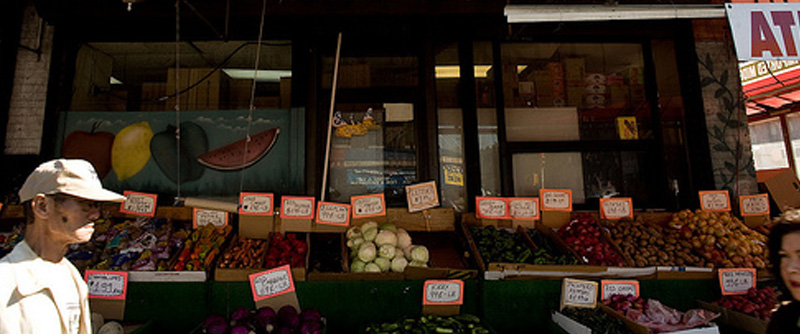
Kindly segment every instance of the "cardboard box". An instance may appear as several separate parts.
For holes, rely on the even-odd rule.
[[[737,329],[746,332],[757,334],[762,334],[766,333],[768,322],[746,314],[702,301],[698,301],[698,304],[703,308],[714,312],[721,313],[720,317],[715,320],[720,323]]]
[[[572,57],[574,58],[565,58],[564,61],[565,75],[565,79],[567,86],[574,85],[579,86],[583,86],[585,81],[585,58]]]
[[[246,238],[257,239],[268,239],[270,234],[276,230],[275,216],[242,215],[239,215],[239,222],[238,235]]]
[[[592,334],[591,329],[557,311],[553,311],[551,315],[552,321],[559,325],[561,328],[569,334]]]
[[[227,282],[245,282],[249,281],[249,275],[271,269],[264,266],[265,258],[269,249],[269,239],[264,244],[263,253],[260,252],[256,267],[250,268],[220,268],[218,263],[214,273],[214,281]],[[292,276],[295,281],[305,281],[306,277],[306,267],[308,267],[308,256],[309,252],[307,249],[304,262],[304,267],[300,268],[294,267],[291,268]],[[306,244],[310,247],[309,240],[309,233],[297,236],[301,239],[305,240]],[[224,253],[223,251],[221,258],[232,248],[236,246],[234,242],[230,242]]]
[[[777,210],[783,212],[789,208],[795,208],[800,207],[800,181],[790,167],[785,169],[763,170],[757,172],[757,178],[760,188],[767,191],[772,202]]]

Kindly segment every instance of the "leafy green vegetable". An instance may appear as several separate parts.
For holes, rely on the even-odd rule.
[[[370,334],[433,334],[438,333],[451,334],[487,334],[491,333],[478,317],[468,314],[463,314],[447,317],[442,317],[434,315],[426,315],[414,318],[405,318],[396,322],[376,323],[369,324],[363,333]]]

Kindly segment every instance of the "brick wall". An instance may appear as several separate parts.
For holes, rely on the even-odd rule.
[[[728,189],[732,196],[753,194],[757,192],[757,185],[746,113],[743,103],[744,98],[739,77],[738,62],[727,19],[708,19],[693,21],[695,46],[698,57],[698,65],[702,88],[702,95],[716,189]]]
[[[41,54],[20,48],[17,57],[17,61],[10,104],[4,153],[10,155],[33,154],[39,154],[41,146],[51,55],[53,40],[53,27],[47,25],[37,14],[35,8],[31,5],[24,12],[20,36],[20,44],[32,49],[41,49]]]

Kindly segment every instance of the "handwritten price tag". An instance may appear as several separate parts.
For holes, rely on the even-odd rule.
[[[740,196],[740,210],[742,216],[759,216],[764,215],[768,216],[770,213],[769,199],[768,194],[757,194],[759,195]]]
[[[278,296],[284,294],[295,291],[294,283],[289,265],[286,265],[262,272],[249,275],[249,279],[253,298],[255,302],[265,299]]]
[[[517,219],[534,220],[539,219],[539,198],[511,198],[507,199],[509,210],[509,214],[512,219]]]
[[[244,192],[240,194],[240,201],[239,214],[245,215],[268,216],[273,215],[274,194],[268,193],[254,193]]]
[[[225,227],[228,223],[228,213],[223,211],[210,210],[194,208],[193,215],[193,226],[196,228],[211,224],[217,227]]]
[[[702,210],[712,212],[723,212],[731,210],[730,203],[729,195],[727,190],[720,190],[718,191],[700,191],[699,193],[701,205]]]
[[[318,202],[316,222],[320,224],[324,224],[340,226],[349,226],[351,205],[344,204],[325,202]]]
[[[730,269],[719,269],[718,272],[719,281],[721,289],[723,295],[733,295],[746,294],[749,289],[756,287],[756,270],[753,268],[734,268]]]
[[[630,198],[600,198],[600,210],[601,218],[613,220],[624,218],[633,218],[632,199]]]
[[[353,218],[362,218],[380,216],[385,216],[386,210],[384,194],[380,194],[356,196],[351,197],[351,202],[353,213]]]
[[[638,298],[640,289],[639,282],[635,280],[601,280],[601,292],[602,290],[601,299],[603,300],[607,299],[614,295],[632,295]]]
[[[435,181],[422,183],[408,186],[405,187],[406,191],[409,212],[416,212],[439,206],[439,201],[438,192]]]
[[[128,272],[85,270],[84,279],[87,282],[89,298],[119,300],[123,300],[126,298],[128,277]]]
[[[315,199],[312,197],[305,197],[283,196],[282,199],[281,213],[280,217],[284,219],[314,219],[314,207]]]
[[[598,291],[598,283],[590,281],[579,280],[564,278],[562,285],[562,293],[561,308],[568,306],[590,308],[596,307],[596,302]]]
[[[152,217],[155,215],[157,199],[157,195],[151,194],[128,191],[124,191],[125,200],[118,211],[129,214]]]
[[[572,191],[568,189],[560,190],[562,189],[540,189],[540,196],[542,208],[543,211],[572,211]]]
[[[463,305],[463,297],[464,283],[460,280],[427,280],[424,285],[424,290],[423,305]]]
[[[491,219],[507,219],[511,217],[508,214],[508,208],[507,199],[498,197],[476,197],[477,214],[478,218]]]

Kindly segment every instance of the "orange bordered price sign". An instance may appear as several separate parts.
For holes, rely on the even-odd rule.
[[[429,280],[424,282],[423,305],[463,305],[463,300],[464,282],[460,280]]]
[[[632,295],[636,297],[640,296],[640,286],[638,281],[634,280],[601,280],[601,299],[605,300],[609,298],[614,295]]]
[[[718,275],[721,291],[723,295],[737,295],[746,294],[749,289],[756,287],[756,280],[757,278],[756,269],[752,268],[726,268],[724,269],[718,269]]]
[[[476,197],[476,217],[484,219],[509,219],[508,206],[507,199],[498,197]]]
[[[380,194],[353,196],[351,198],[351,205],[353,218],[363,218],[381,216],[386,216],[386,207],[384,194]]]
[[[600,215],[602,219],[616,220],[624,218],[633,218],[632,198],[600,198]]]
[[[193,208],[193,227],[196,228],[211,224],[219,228],[226,226],[228,223],[228,212],[222,211]]]
[[[540,213],[539,198],[530,198],[517,197],[513,198],[507,198],[510,219],[527,220],[537,220],[540,218],[539,211]]]
[[[291,272],[290,265],[284,265],[273,269],[262,272],[249,275],[249,279],[253,298],[255,302],[295,291],[295,287]]]
[[[439,206],[439,201],[438,192],[435,181],[430,181],[428,182],[411,185],[405,187],[409,212],[416,212],[421,211]]]
[[[318,202],[316,218],[316,223],[321,224],[340,226],[349,226],[350,220],[350,212],[351,206],[347,204],[334,203],[330,202]]]
[[[769,216],[770,212],[769,198],[767,194],[757,194],[759,195],[740,196],[740,208],[741,216],[745,217],[750,216],[760,216],[764,215]]]
[[[710,212],[722,212],[731,211],[730,198],[727,190],[715,190],[713,191],[699,191],[700,202],[702,210]]]
[[[569,189],[540,189],[539,191],[542,211],[572,211],[572,191]]]
[[[268,216],[272,216],[274,211],[274,194],[270,193],[261,193],[241,192],[240,197],[239,208],[238,213],[241,215]]]
[[[154,217],[157,205],[157,195],[130,191],[124,191],[125,200],[121,204],[119,212],[135,215],[151,217]]]
[[[281,219],[314,219],[314,209],[315,197],[282,196],[281,214],[280,215]]]
[[[124,300],[127,294],[128,272],[91,270],[85,270],[84,279],[86,281],[88,288],[88,294],[90,298],[116,300]]]

